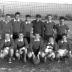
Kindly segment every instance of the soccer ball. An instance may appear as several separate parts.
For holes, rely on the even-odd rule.
[[[33,63],[36,65],[40,63],[40,58],[39,60],[37,56],[36,55],[33,59]]]

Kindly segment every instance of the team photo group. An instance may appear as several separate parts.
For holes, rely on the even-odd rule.
[[[38,63],[44,62],[44,63],[48,61],[48,60],[51,61],[55,61],[59,62],[63,61],[66,62],[66,59],[72,58],[72,45],[71,41],[68,37],[68,33],[70,30],[68,26],[68,25],[65,24],[65,17],[61,16],[60,18],[59,16],[59,24],[56,24],[53,19],[52,15],[47,15],[47,17],[43,22],[41,15],[39,14],[36,15],[34,20],[31,20],[31,15],[26,15],[25,18],[27,18],[23,21],[20,17],[21,16],[20,12],[16,12],[14,18],[11,18],[10,14],[6,14],[5,17],[5,19],[0,21],[0,59],[5,59],[7,58],[8,63],[11,63],[16,60],[23,61],[21,62],[27,63],[27,61],[29,61],[35,64],[40,64]]]

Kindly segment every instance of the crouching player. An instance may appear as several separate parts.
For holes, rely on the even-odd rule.
[[[23,34],[21,32],[19,35],[19,38],[15,40],[15,44],[16,52],[16,56],[18,59],[18,60],[22,59],[25,63],[26,61],[26,56],[27,52],[28,44],[27,40],[25,39]]]
[[[9,55],[9,62],[10,64],[13,58],[14,50],[14,41],[10,38],[10,34],[6,33],[5,35],[5,39],[3,39],[0,47],[1,47],[1,49],[0,58],[4,58]]]
[[[67,39],[67,35],[65,34],[62,35],[62,40],[61,40],[58,42],[59,48],[57,51],[58,55],[57,53],[57,57],[59,62],[62,60],[67,61],[65,59],[70,56],[71,57],[72,56],[71,51],[71,44],[69,40]]]
[[[55,53],[58,47],[57,43],[55,42],[54,37],[51,36],[49,39],[49,40],[50,41],[45,43],[45,47],[43,48],[43,52],[41,53],[42,55],[43,58],[44,56],[44,62],[46,62],[47,58],[51,60],[55,59]]]
[[[34,64],[39,64],[40,60],[39,53],[40,50],[43,46],[43,41],[40,36],[39,34],[35,34],[35,38],[31,40],[30,45],[30,49],[29,47],[30,52],[28,54],[28,58],[31,59],[32,58]]]

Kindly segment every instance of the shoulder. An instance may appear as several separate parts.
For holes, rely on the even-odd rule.
[[[58,45],[62,44],[61,40],[59,40],[58,43]]]
[[[0,23],[4,23],[5,20],[1,20]]]
[[[34,20],[30,23],[32,23],[36,22],[36,20]]]
[[[51,24],[56,25],[54,21],[51,22],[53,23]]]

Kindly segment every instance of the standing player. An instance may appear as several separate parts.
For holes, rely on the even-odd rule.
[[[6,19],[1,21],[2,26],[2,30],[1,30],[3,35],[3,37],[5,33],[9,33],[12,34],[12,27],[11,18],[9,14],[6,14],[5,18]]]
[[[18,38],[19,34],[21,31],[22,27],[21,27],[23,22],[22,21],[20,18],[20,14],[21,13],[17,12],[15,14],[15,19],[12,20],[11,23],[12,21],[13,33],[13,39],[14,39]]]
[[[50,15],[48,15],[48,20],[45,22],[44,27],[45,28],[44,31],[44,36],[45,40],[49,40],[50,35],[51,36],[54,36],[54,28],[55,24],[52,20],[52,16]]]
[[[59,19],[60,23],[55,26],[57,27],[55,27],[57,32],[57,36],[56,41],[59,42],[57,41],[62,39],[62,37],[63,34],[68,34],[69,28],[65,23],[65,18],[64,17],[60,17],[60,21]]]
[[[42,21],[41,20],[41,15],[37,14],[36,16],[36,20],[32,21],[33,25],[33,34],[37,34],[36,33],[43,37],[44,31],[44,25]]]
[[[25,35],[27,39],[28,43],[30,43],[30,40],[33,33],[33,30],[31,20],[31,16],[30,15],[26,15],[25,26],[25,30],[26,34],[25,32],[26,35]]]

